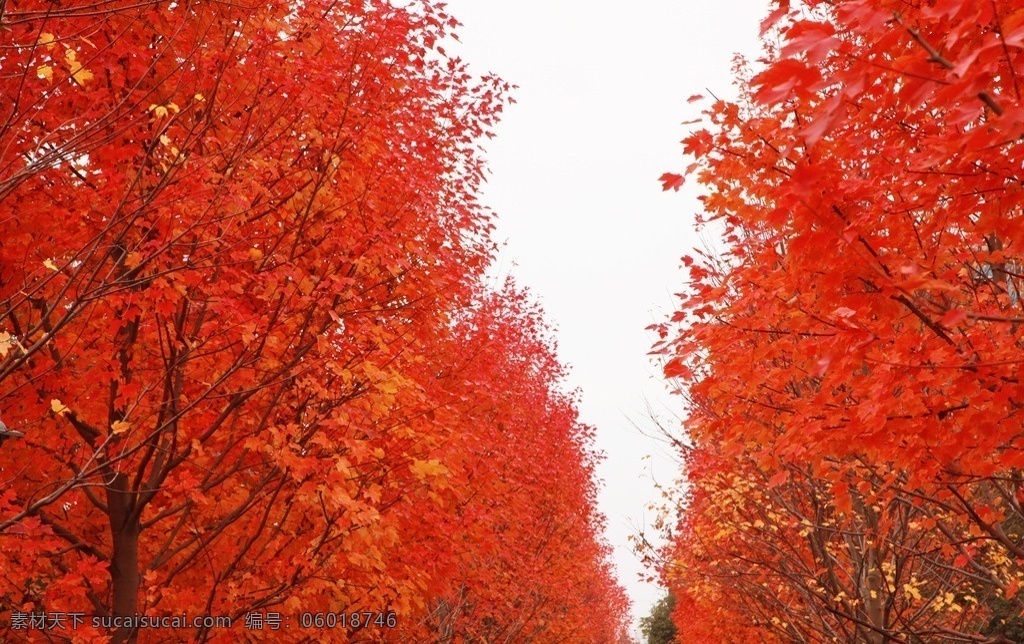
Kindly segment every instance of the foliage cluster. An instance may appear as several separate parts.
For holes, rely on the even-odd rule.
[[[1020,89],[1024,64],[1024,3],[1012,2],[858,0],[778,2],[761,27],[766,55],[737,102],[715,101],[706,112],[708,125],[684,139],[685,151],[697,159],[689,171],[704,187],[702,222],[716,222],[724,232],[724,251],[686,257],[691,283],[673,320],[659,327],[666,372],[688,401],[685,506],[663,560],[662,575],[679,599],[675,618],[683,641],[1020,642],[1024,573],[1024,382],[1021,378],[1024,268],[1024,106]],[[664,186],[678,188],[685,177],[668,172]]]
[[[392,611],[397,628],[335,629],[315,635],[321,641],[614,641],[623,630],[627,604],[610,571],[595,502],[591,429],[580,423],[540,313],[514,285],[490,293],[481,277],[492,253],[490,216],[475,199],[484,173],[478,142],[493,126],[510,88],[496,77],[475,78],[439,45],[458,24],[437,3],[372,0],[110,1],[87,3],[11,0],[0,4],[0,418],[15,433],[0,444],[0,640],[156,642],[168,634],[128,628],[15,632],[11,612],[114,615],[230,615],[233,629],[199,628],[173,636],[198,641],[310,641],[296,621],[301,613]],[[291,617],[292,629],[245,632],[244,616],[270,610]]]

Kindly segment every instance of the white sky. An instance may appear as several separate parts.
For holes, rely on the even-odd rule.
[[[671,415],[683,413],[681,402],[668,396],[646,354],[655,338],[644,327],[665,317],[674,305],[672,293],[683,289],[679,258],[701,242],[693,230],[693,214],[698,208],[695,188],[688,184],[682,191],[663,193],[657,179],[664,171],[679,171],[686,165],[679,142],[687,130],[680,122],[698,117],[701,103],[686,104],[686,98],[707,88],[720,97],[733,96],[730,66],[737,51],[749,56],[757,51],[757,24],[767,12],[768,0],[637,0],[617,3],[576,0],[449,0],[448,11],[465,25],[459,31],[462,47],[453,47],[477,74],[492,71],[518,87],[494,139],[487,144],[491,176],[483,199],[498,215],[497,241],[507,241],[498,270],[512,275],[539,298],[557,331],[559,357],[573,369],[569,385],[582,389],[581,420],[598,428],[598,448],[608,455],[598,473],[604,484],[599,497],[620,578],[634,604],[634,618],[644,616],[663,591],[638,579],[643,570],[626,539],[655,518],[645,506],[658,500],[645,454],[652,454],[653,475],[661,483],[671,483],[677,467],[663,446],[641,435],[631,423],[647,427],[646,400],[672,425]]]

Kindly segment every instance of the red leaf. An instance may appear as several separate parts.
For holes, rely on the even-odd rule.
[[[784,470],[781,470],[774,475],[769,481],[769,487],[777,487],[785,483],[788,479],[788,471]]]
[[[941,319],[940,324],[947,328],[952,328],[967,319],[967,313],[959,309],[949,309]]]
[[[790,7],[789,0],[780,0],[777,8],[770,13],[760,24],[760,35],[764,36],[766,32],[770,29],[789,12]]]
[[[783,58],[750,80],[751,85],[758,88],[754,96],[759,102],[770,105],[786,100],[796,94],[814,91],[820,82],[821,78],[820,71],[815,67],[809,66],[802,61],[791,58]]]
[[[711,149],[714,140],[711,134],[706,130],[700,130],[683,139],[684,151],[685,153],[699,158],[705,154]]]
[[[683,359],[679,357],[676,357],[667,362],[664,368],[664,373],[667,378],[674,378],[678,377],[688,379],[693,376],[693,371],[688,367]]]
[[[813,63],[817,63],[824,59],[840,42],[835,36],[835,29],[832,24],[809,21],[798,21],[786,33],[787,42],[781,52],[783,56],[790,57],[800,53],[805,54],[808,60]]]
[[[819,140],[827,133],[843,120],[846,115],[845,109],[843,107],[843,99],[842,95],[835,95],[823,107],[823,113],[818,115],[811,124],[804,128],[802,134],[807,145],[811,146]]]
[[[671,189],[678,191],[680,187],[684,184],[684,177],[681,175],[673,173],[664,173],[659,179],[663,185],[663,192]]]
[[[1005,597],[1008,599],[1013,599],[1018,593],[1020,586],[1020,581],[1015,579],[1008,583],[1005,593]]]
[[[820,377],[826,373],[831,363],[831,356],[827,355],[820,358],[813,366],[810,373],[814,377]]]

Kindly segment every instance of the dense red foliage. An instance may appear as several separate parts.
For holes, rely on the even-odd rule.
[[[722,255],[687,258],[692,284],[670,326],[661,328],[667,373],[689,398],[688,509],[668,556],[664,574],[680,597],[679,624],[685,636],[726,641],[977,641],[1020,641],[1022,605],[1016,591],[1024,578],[1024,516],[1020,506],[1024,447],[1021,426],[1021,300],[1024,186],[1024,113],[1019,76],[1024,67],[1024,4],[951,0],[911,3],[881,0],[811,1],[798,5],[780,1],[764,24],[766,56],[738,103],[715,102],[706,113],[711,125],[684,140],[685,151],[698,159],[695,175],[705,187],[703,219],[725,226]]]
[[[10,0],[0,10],[0,315],[0,420],[21,435],[0,443],[0,639],[241,641],[251,612],[278,612],[291,620],[290,629],[249,631],[248,637],[273,641],[376,639],[469,641],[483,635],[600,642],[619,638],[627,608],[608,568],[594,504],[589,430],[577,424],[574,403],[559,392],[560,371],[540,323],[514,290],[487,296],[480,277],[490,258],[489,217],[475,199],[483,171],[477,144],[500,112],[507,87],[496,78],[476,80],[435,46],[457,23],[429,2],[397,8],[386,2],[116,2],[70,5]],[[11,613],[231,616],[235,627],[167,631],[93,628],[89,622],[74,630],[20,631]],[[303,612],[394,611],[397,627],[335,628],[314,634],[298,622]]]

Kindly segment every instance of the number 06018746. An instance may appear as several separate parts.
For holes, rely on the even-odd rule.
[[[363,612],[330,612],[302,613],[300,617],[300,625],[304,628],[322,628],[331,629],[335,628],[352,629],[358,629],[371,627],[394,628],[397,624],[397,615],[393,612],[379,612],[365,611]]]

